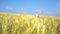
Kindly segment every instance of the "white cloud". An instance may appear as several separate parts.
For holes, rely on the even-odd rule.
[[[11,7],[6,7],[6,9],[10,10],[14,9]]]
[[[26,14],[28,12],[23,8],[20,9],[23,14]]]
[[[57,11],[48,11],[47,14],[59,14],[60,12],[60,10],[55,10]]]
[[[21,8],[21,10],[24,10],[24,8]]]
[[[60,12],[60,10],[55,10],[58,12]]]
[[[41,14],[43,12],[39,9],[33,11],[37,14]]]
[[[47,11],[47,14],[51,15],[55,15],[60,14],[60,10],[56,10],[54,11]]]
[[[53,12],[48,11],[47,14],[53,14]]]
[[[56,13],[60,14],[60,9],[55,11],[57,12]]]

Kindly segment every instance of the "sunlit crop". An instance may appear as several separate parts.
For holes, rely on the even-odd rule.
[[[21,14],[8,14],[0,13],[0,34],[60,34],[60,17],[50,16],[37,16],[33,15]]]

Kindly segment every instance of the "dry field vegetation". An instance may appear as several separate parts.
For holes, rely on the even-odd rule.
[[[0,13],[0,34],[60,34],[60,17],[50,16],[37,16],[33,15],[21,14],[12,14],[4,13]]]

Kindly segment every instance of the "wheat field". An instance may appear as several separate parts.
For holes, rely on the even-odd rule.
[[[4,13],[0,13],[0,34],[60,34],[60,17],[52,16],[38,16],[34,15],[22,14],[12,14]]]

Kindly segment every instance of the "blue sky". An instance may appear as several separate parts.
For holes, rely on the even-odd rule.
[[[41,15],[49,15],[53,16],[51,15],[56,16],[60,16],[60,0],[0,0],[0,12],[4,12],[15,13],[20,13],[18,14],[22,13],[31,14],[35,14],[36,12],[40,12]]]

